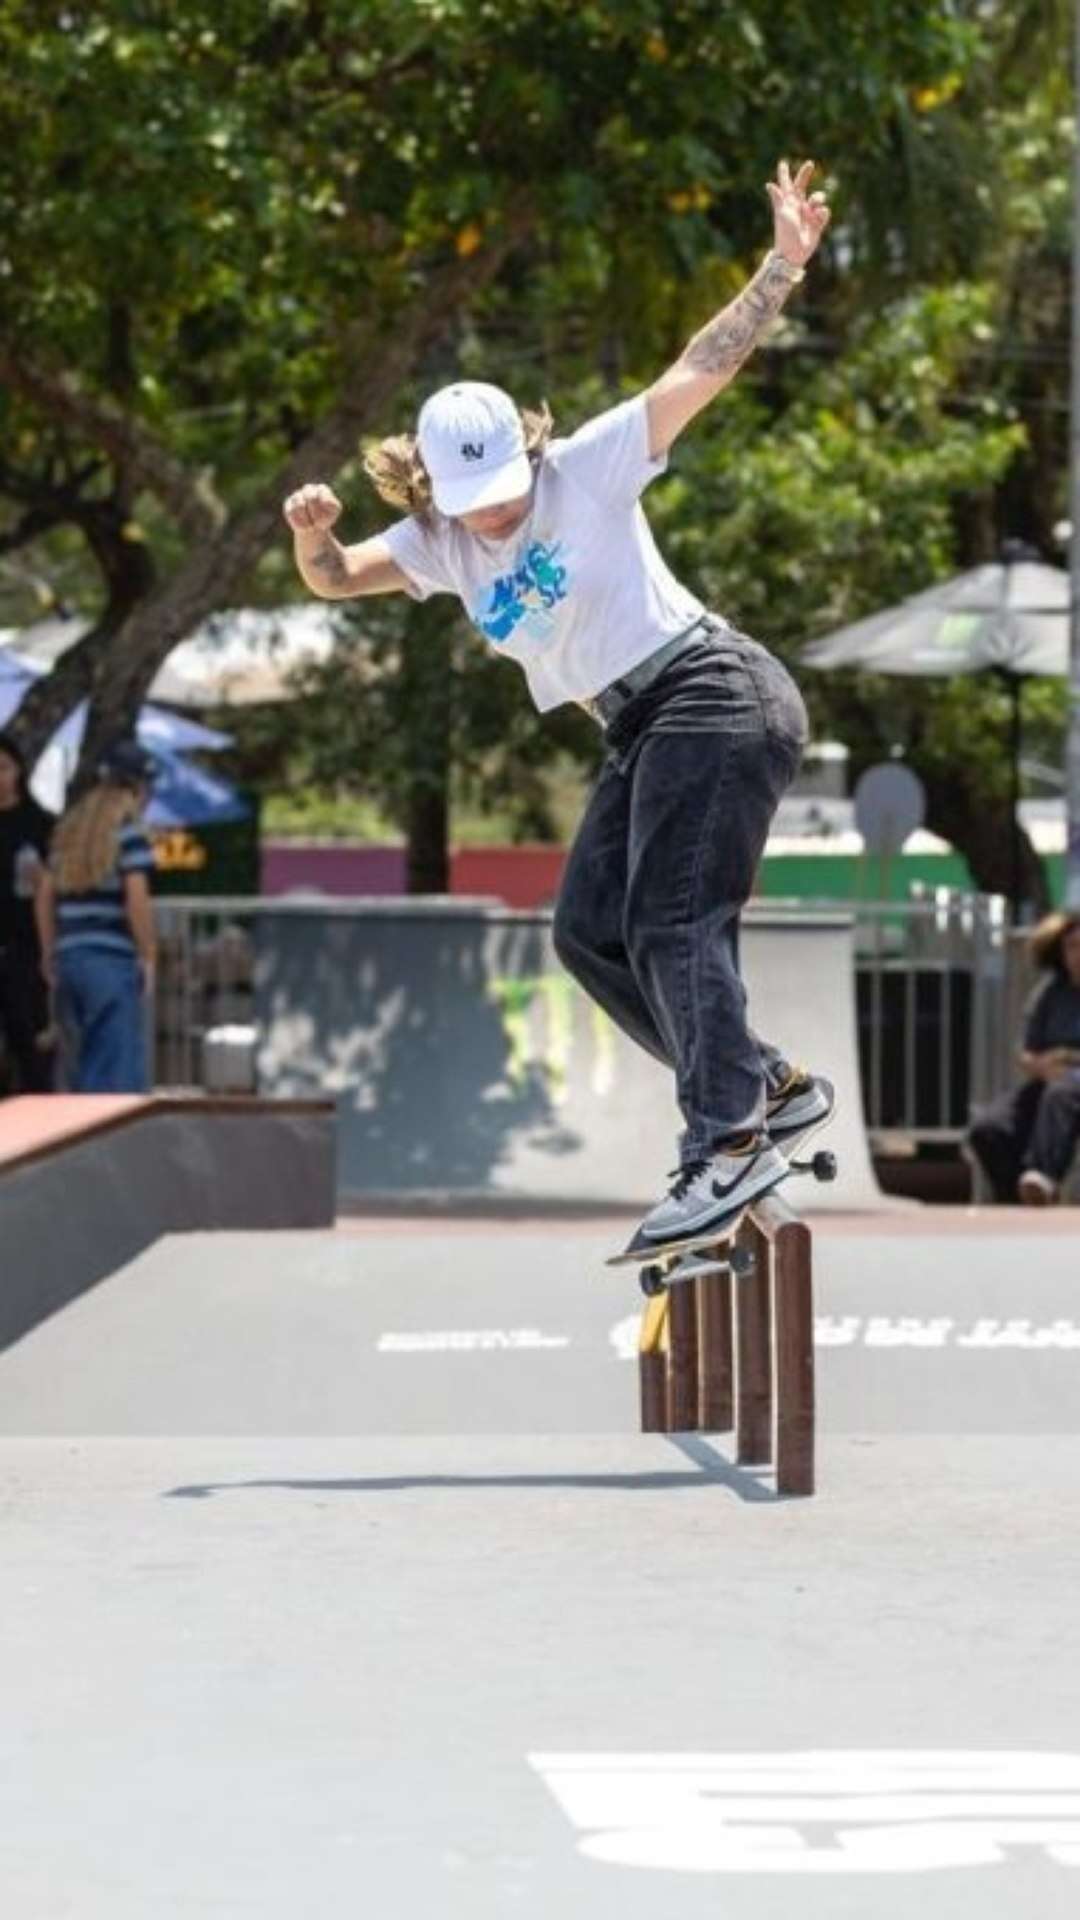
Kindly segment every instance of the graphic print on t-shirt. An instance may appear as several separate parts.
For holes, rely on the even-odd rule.
[[[516,635],[540,641],[554,629],[554,609],[566,596],[567,568],[557,563],[563,543],[546,544],[537,540],[529,546],[514,570],[497,578],[472,610],[473,621],[491,642],[497,645]]]

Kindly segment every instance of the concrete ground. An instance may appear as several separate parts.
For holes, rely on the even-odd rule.
[[[176,1237],[157,1246],[0,1356],[0,1805],[0,1902],[14,1920],[333,1919],[358,1912],[468,1920],[583,1920],[607,1903],[631,1920],[971,1919],[1073,1914],[1080,1894],[1080,1269],[1073,1221],[925,1211],[816,1228],[821,1490],[812,1501],[775,1500],[766,1472],[733,1467],[729,1440],[638,1436],[632,1276],[603,1268],[620,1224],[351,1223],[332,1233]]]

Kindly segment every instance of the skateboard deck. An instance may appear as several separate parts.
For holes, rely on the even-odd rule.
[[[745,1274],[754,1265],[749,1252],[735,1244],[740,1229],[754,1204],[795,1175],[809,1175],[824,1182],[836,1178],[835,1156],[820,1151],[807,1160],[796,1157],[815,1134],[831,1123],[834,1110],[789,1136],[780,1149],[788,1160],[787,1169],[771,1187],[718,1217],[707,1226],[681,1238],[667,1241],[646,1240],[638,1232],[625,1250],[605,1260],[608,1266],[638,1265],[642,1289],[650,1298],[670,1285],[684,1283],[711,1273]]]

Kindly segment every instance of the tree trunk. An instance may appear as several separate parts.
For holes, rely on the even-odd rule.
[[[409,895],[444,894],[450,893],[449,828],[449,809],[447,792],[419,779],[409,789],[406,806],[406,890]]]
[[[405,775],[406,881],[408,894],[446,893],[450,892],[449,830],[452,739],[451,615],[444,601],[437,600],[410,608],[404,631],[401,676],[403,746],[406,757]]]

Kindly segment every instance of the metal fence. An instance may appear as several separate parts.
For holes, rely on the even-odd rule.
[[[892,1132],[923,1141],[959,1139],[966,1126],[972,1106],[990,1099],[1008,1079],[1010,1050],[1008,1016],[1012,948],[1004,901],[998,897],[964,895],[933,889],[902,903],[860,904],[855,911],[856,998],[860,1066],[867,1127],[876,1140]]]
[[[1023,944],[1007,925],[1005,902],[998,898],[928,890],[903,902],[853,903],[859,1060],[867,1126],[876,1143],[892,1135],[920,1141],[957,1141],[966,1127],[971,1109],[1011,1083],[1019,1019],[1027,978]],[[155,1024],[156,1081],[166,1087],[213,1085],[215,1046],[231,1053],[234,1072],[243,1077],[245,1049],[254,1073],[255,965],[258,916],[283,904],[258,898],[206,899],[179,897],[157,902],[160,947]],[[796,912],[808,902],[769,900],[768,906]],[[326,902],[329,914],[346,903]]]
[[[207,1085],[212,1037],[226,1029],[255,1031],[255,922],[260,909],[259,899],[201,899],[181,896],[157,902],[158,957],[154,1017],[154,1078],[158,1087],[189,1088]]]

